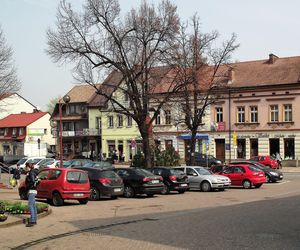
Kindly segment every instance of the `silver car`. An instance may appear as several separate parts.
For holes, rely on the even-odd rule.
[[[203,167],[195,166],[182,166],[180,167],[176,167],[174,168],[179,169],[184,172],[185,172],[188,177],[190,190],[191,189],[198,189],[204,192],[207,192],[216,189],[223,191],[231,185],[231,180],[227,177],[211,173],[210,171]]]

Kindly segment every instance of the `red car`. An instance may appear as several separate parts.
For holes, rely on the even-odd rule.
[[[37,188],[37,193],[36,198],[43,198],[50,202],[55,206],[59,206],[63,205],[65,199],[73,199],[77,200],[82,204],[87,204],[90,193],[90,184],[88,176],[86,172],[81,170],[76,169],[60,168],[47,168],[39,172],[38,177],[41,180]],[[28,191],[25,185],[25,181],[19,186],[19,195],[21,199],[28,199]]]
[[[252,161],[256,161],[266,166],[268,166],[274,169],[277,169],[278,167],[278,163],[276,159],[274,157],[270,156],[255,156],[249,159]]]
[[[230,165],[223,169],[219,174],[222,175],[229,177],[231,180],[231,185],[236,186],[242,186],[246,189],[250,188],[253,186],[256,188],[260,188],[266,181],[266,176],[265,178],[264,172],[252,166],[244,164],[239,164],[237,165]]]

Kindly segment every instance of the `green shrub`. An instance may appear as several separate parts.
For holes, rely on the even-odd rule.
[[[179,165],[180,156],[179,156],[178,152],[175,151],[174,147],[168,147],[167,149],[160,152],[161,151],[156,151],[156,158],[155,165],[158,166],[174,166]]]
[[[134,155],[133,159],[131,164],[132,164],[133,167],[137,167],[144,168],[145,166],[145,158],[142,152],[139,150],[136,155]]]

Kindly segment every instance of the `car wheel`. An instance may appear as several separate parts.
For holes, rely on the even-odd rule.
[[[19,192],[20,199],[23,200],[27,200],[28,198],[28,192],[25,188],[21,188]]]
[[[248,180],[244,180],[243,183],[243,188],[247,189],[251,188],[252,185],[250,181]]]
[[[185,190],[178,190],[178,193],[181,194],[185,193]]]
[[[130,186],[125,186],[124,189],[124,197],[129,198],[133,198],[135,195],[134,189]]]
[[[205,181],[201,183],[201,191],[203,192],[207,192],[211,191],[211,186],[209,182]]]
[[[90,195],[89,199],[93,201],[99,200],[100,198],[100,194],[99,190],[95,187],[91,187],[90,190]]]
[[[165,184],[161,193],[162,194],[164,195],[169,194],[170,190],[168,186],[166,185]]]
[[[58,192],[54,192],[56,193],[53,193],[52,198],[52,202],[54,206],[59,206],[63,205],[64,201],[61,196]]]
[[[88,198],[83,198],[85,199],[78,199],[79,203],[83,205],[88,203]]]
[[[259,188],[263,185],[261,184],[257,184],[256,183],[255,188]]]
[[[113,200],[117,199],[117,196],[113,195],[111,196],[111,200]]]
[[[266,176],[266,181],[267,183],[271,182],[270,176],[266,175],[265,178]]]
[[[219,191],[225,191],[225,188],[219,188]]]

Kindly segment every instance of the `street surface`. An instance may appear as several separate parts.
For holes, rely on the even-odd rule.
[[[153,198],[142,197],[131,199],[120,198],[116,200],[105,200],[90,202],[86,205],[80,205],[76,202],[68,202],[62,207],[52,207],[53,214],[39,220],[37,226],[28,229],[23,225],[17,225],[6,228],[1,228],[0,249],[129,249],[259,249],[300,249],[300,222],[298,218],[300,203],[300,173],[287,173],[282,182],[273,184],[265,184],[259,189],[245,190],[241,188],[232,188],[224,192],[216,192],[204,193],[195,191],[186,193],[181,195],[176,193],[165,196],[159,195]],[[18,199],[16,191],[0,191],[1,199]]]

